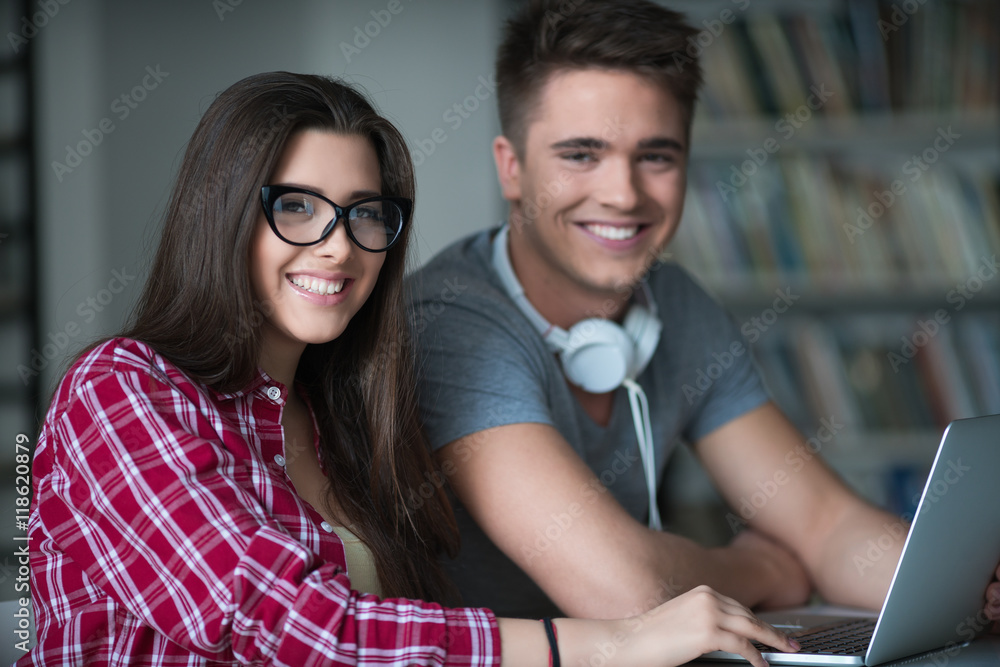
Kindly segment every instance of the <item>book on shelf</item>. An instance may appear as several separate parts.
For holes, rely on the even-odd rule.
[[[970,281],[990,280],[993,255],[1000,254],[1000,211],[995,184],[989,176],[971,174],[942,162],[908,176],[897,170],[856,169],[824,157],[791,153],[740,173],[739,187],[732,186],[735,171],[742,167],[731,162],[702,160],[690,169],[689,190],[682,222],[669,250],[710,287],[749,282],[766,287],[774,281],[786,280],[830,291],[864,288],[890,289],[913,288],[939,293],[943,301],[950,289]],[[1000,282],[978,286],[975,291],[1000,289]]]
[[[897,0],[832,0],[818,4],[776,0],[735,11],[736,20],[699,37],[705,84],[697,106],[683,220],[668,251],[746,324],[767,309],[776,288],[791,287],[804,298],[749,340],[773,398],[807,438],[824,418],[844,426],[824,453],[849,482],[874,501],[899,512],[912,511],[941,431],[952,419],[1000,412],[1000,82],[1000,2],[985,0],[901,2]],[[726,4],[689,1],[680,6],[707,27]]]
[[[935,323],[931,314],[910,315],[890,314],[845,315],[832,322],[788,315],[754,343],[754,356],[775,401],[804,433],[812,433],[823,418],[834,420],[848,432],[867,434],[941,431],[951,420],[1000,412],[1000,314],[993,312],[955,314],[942,323]]]
[[[822,454],[850,484],[873,502],[902,514],[913,511],[939,437],[950,420],[1000,412],[1000,312],[979,312],[956,315],[937,327],[929,326],[931,315],[845,315],[832,322],[805,317],[785,316],[753,345],[755,360],[773,399],[805,436],[815,433],[823,420],[839,428],[833,441],[823,445]]]
[[[835,115],[925,109],[996,109],[1000,104],[997,76],[996,45],[1000,40],[1000,4],[987,0],[960,2],[923,1],[916,11],[908,12],[895,3],[866,0],[847,0],[834,4],[836,11],[820,12],[803,10],[794,5],[779,11],[751,11],[723,29],[703,50],[706,83],[703,99],[703,110],[714,120],[770,114],[782,115],[804,105],[813,86],[822,85],[833,94],[816,112]]]

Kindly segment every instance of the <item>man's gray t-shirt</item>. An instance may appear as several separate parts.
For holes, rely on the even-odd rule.
[[[467,435],[498,426],[517,423],[539,423],[554,426],[630,515],[644,524],[648,519],[648,495],[626,389],[616,389],[612,414],[607,427],[597,426],[573,396],[556,358],[538,332],[506,293],[492,265],[492,229],[466,237],[446,249],[408,279],[416,343],[421,413],[430,442],[435,450]],[[658,485],[662,480],[666,460],[680,439],[693,442],[734,418],[768,400],[744,340],[732,318],[677,265],[668,263],[652,267],[647,279],[664,329],[650,363],[637,379],[649,399]],[[446,564],[467,605],[489,607],[500,616],[537,617],[559,614],[554,605],[523,571],[494,546],[457,501],[456,514],[463,541],[459,558]],[[521,548],[543,550],[560,529],[555,518],[552,525]],[[472,440],[465,455],[475,456],[476,441]]]

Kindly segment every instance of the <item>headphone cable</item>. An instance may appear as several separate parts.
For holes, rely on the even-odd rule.
[[[649,498],[649,528],[655,530],[662,530],[662,525],[656,500],[656,480],[655,459],[653,447],[653,438],[647,397],[641,386],[633,378],[626,378],[623,383],[628,392],[638,444],[640,456],[644,470]]]

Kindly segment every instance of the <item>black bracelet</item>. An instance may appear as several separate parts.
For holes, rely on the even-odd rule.
[[[561,667],[556,634],[554,626],[551,618],[547,617],[542,619],[543,623],[550,647],[550,663],[551,667]]]

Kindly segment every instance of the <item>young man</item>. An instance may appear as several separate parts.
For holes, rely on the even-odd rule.
[[[898,519],[861,501],[804,446],[804,439],[768,399],[748,355],[730,352],[743,341],[735,324],[679,267],[655,260],[676,232],[684,201],[690,125],[701,72],[686,50],[695,32],[680,15],[643,0],[582,2],[530,2],[509,23],[496,65],[502,134],[493,146],[502,191],[511,208],[506,229],[480,232],[447,248],[411,279],[424,421],[457,499],[463,547],[451,570],[467,604],[488,606],[501,614],[539,618],[559,610],[574,616],[611,618],[642,609],[704,583],[753,607],[801,604],[815,588],[830,602],[873,608],[881,606],[907,530]],[[666,461],[679,439],[689,443],[733,508],[771,482],[777,490],[729,546],[713,550],[647,525]],[[624,348],[624,387],[599,375],[616,361],[587,358],[593,341]],[[681,391],[721,357],[731,361],[703,394],[690,399]],[[885,549],[860,570],[853,556],[865,557],[872,539]],[[638,438],[649,432],[653,460],[646,466]],[[589,318],[626,324],[618,334]],[[648,421],[644,417],[641,392],[648,401]]]

